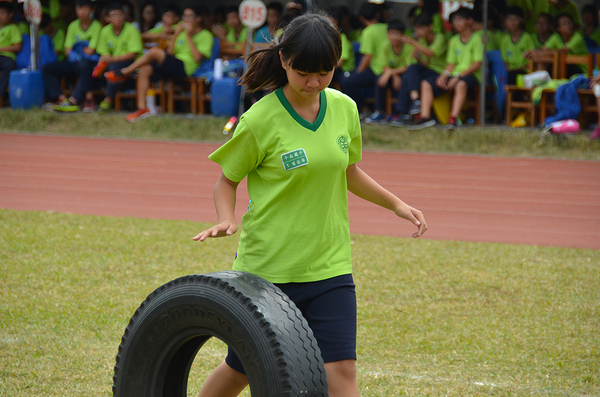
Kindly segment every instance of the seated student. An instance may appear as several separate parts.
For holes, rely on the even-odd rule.
[[[83,103],[83,111],[88,112],[93,111],[95,107],[92,93],[93,85],[91,75],[95,65],[94,61],[83,59],[78,62],[69,60],[46,64],[41,69],[46,97],[54,104],[48,108],[65,112],[74,112],[79,110],[79,104]],[[78,19],[72,22],[68,27],[64,45],[65,56],[69,59],[74,46],[86,41],[87,45],[81,48],[82,55],[90,56],[94,55],[102,27],[100,22],[91,19],[91,14],[93,9],[92,0],[76,0],[75,9]],[[63,92],[59,81],[63,78],[71,78],[80,76],[69,99]]]
[[[559,14],[556,19],[556,32],[548,39],[543,48],[535,52],[529,52],[525,55],[535,60],[537,53],[560,52],[569,54],[582,55],[587,54],[588,50],[583,37],[579,32],[575,31],[575,26],[572,18],[570,14]],[[567,65],[567,74],[566,78],[569,78],[575,74],[582,73],[587,74],[587,64],[579,65]]]
[[[488,10],[487,31],[488,41],[486,47],[486,51],[500,50],[500,42],[504,33],[502,30],[502,23],[498,11],[491,4]],[[472,9],[472,20],[471,29],[483,38],[483,11],[479,8]]]
[[[391,20],[388,24],[388,32],[389,44],[384,48],[382,61],[384,66],[382,74],[379,76],[375,85],[375,112],[364,120],[369,124],[383,124],[388,122],[388,116],[385,111],[385,102],[386,90],[390,87],[393,91],[393,96],[397,95],[403,82],[403,75],[407,70],[410,65],[417,62],[413,55],[415,49],[411,44],[406,44],[402,38],[406,29],[404,23],[399,20]]]
[[[355,57],[353,46],[346,34],[342,30],[340,33],[342,44],[342,53],[337,65],[332,79],[332,83],[339,83],[346,77],[356,68]],[[340,29],[340,23],[343,17],[343,12],[342,7],[337,6],[335,7],[330,7],[327,11],[327,16],[336,28]]]
[[[535,33],[532,35],[534,40],[535,48],[537,49],[542,48],[554,32],[553,23],[553,19],[551,15],[547,13],[542,13],[537,16],[535,27]]]
[[[125,14],[120,3],[114,3],[108,7],[107,14],[110,24],[103,28],[98,41],[97,52],[100,56],[95,74],[99,76],[102,65],[106,65],[106,70],[109,71],[119,70],[131,64],[142,52],[143,47],[141,36],[138,30],[129,23],[125,21]],[[115,95],[121,83],[114,83],[107,81],[105,96],[98,109],[100,113],[106,113],[111,111]]]
[[[159,41],[157,40],[164,39],[169,40],[174,34],[178,24],[180,23],[180,10],[178,6],[174,4],[167,4],[161,11],[161,24],[154,27],[142,33],[142,38],[144,42]]]
[[[582,23],[578,7],[573,1],[569,0],[548,0],[548,13],[554,18],[555,22],[559,15],[563,14],[567,14],[571,16],[574,26],[575,30],[581,29]]]
[[[147,108],[146,95],[151,83],[167,78],[181,79],[192,75],[203,59],[210,59],[214,40],[210,31],[204,28],[204,21],[207,17],[208,11],[204,6],[186,8],[183,13],[183,23],[178,26],[174,36],[170,41],[167,50],[153,48],[130,65],[119,70],[110,71],[105,74],[107,81],[115,84],[120,83],[131,77],[134,72],[139,69],[138,76],[136,82],[137,102],[138,110],[126,116],[126,121],[133,122],[151,115],[151,111]]]
[[[581,32],[588,47],[588,49],[600,47],[600,40],[599,17],[599,10],[594,4],[588,4],[584,6],[581,12],[581,17],[583,26]]]
[[[16,54],[22,49],[22,36],[17,26],[13,21],[14,14],[13,9],[13,4],[9,2],[0,2],[0,99],[4,98],[6,94],[9,82],[10,72],[16,69]]]
[[[141,8],[140,17],[138,21],[132,22],[132,25],[138,29],[142,34],[158,26],[156,26],[160,19],[158,10],[156,4],[151,1],[143,4]]]
[[[446,61],[447,41],[444,33],[437,33],[433,31],[432,17],[427,13],[423,13],[414,19],[414,28],[418,41],[406,35],[402,36],[402,40],[407,44],[412,45],[415,49],[415,59],[418,62],[409,66],[403,77],[396,108],[398,113],[392,120],[391,124],[394,126],[407,126],[412,124],[412,116],[416,114],[420,113],[420,93],[421,81],[427,78],[436,77],[443,71],[446,65]]]
[[[49,14],[43,14],[41,22],[39,26],[40,30],[40,35],[47,35],[51,37],[54,50],[57,56],[58,61],[63,61],[65,58],[64,48],[65,38],[65,30],[56,28],[52,23]]]
[[[458,127],[459,123],[458,118],[466,100],[468,89],[477,86],[480,81],[480,71],[483,55],[483,45],[479,35],[474,34],[470,27],[471,10],[464,8],[460,8],[449,16],[453,29],[457,32],[449,41],[445,68],[440,75],[433,75],[421,81],[421,118],[409,129],[419,129],[435,125],[437,120],[431,114],[434,98],[450,90],[454,91],[448,125],[450,129]]]
[[[508,84],[515,85],[518,74],[527,74],[528,72],[525,68],[529,61],[525,56],[527,52],[535,49],[535,44],[531,35],[524,30],[525,21],[522,9],[518,7],[510,7],[505,18],[505,25],[507,32],[503,37],[500,43],[500,48],[504,62],[508,71]]]
[[[374,86],[379,76],[383,71],[383,64],[381,60],[383,51],[389,44],[389,39],[387,35],[387,25],[379,22],[380,15],[375,4],[367,2],[361,5],[359,13],[359,17],[365,26],[360,37],[360,49],[359,51],[362,56],[361,60],[354,73],[342,81],[342,90],[356,102],[359,110],[362,114],[362,109],[364,104],[362,92],[365,88],[371,90]]]
[[[416,8],[412,9],[411,13],[415,18],[419,16],[424,13],[430,15],[432,22],[432,26],[434,33],[445,33],[446,31],[444,21],[440,13],[440,0],[419,0]],[[414,26],[414,23],[411,24]]]
[[[278,2],[274,1],[267,4],[267,13],[266,24],[262,27],[257,30],[254,37],[254,43],[269,43],[276,37],[281,33],[280,24],[282,16],[283,10],[283,6]]]
[[[245,48],[247,38],[248,30],[241,22],[238,12],[238,6],[232,6],[227,8],[226,15],[226,21],[228,28],[226,29],[221,25],[213,27],[213,33],[221,40],[221,46],[228,44],[232,44],[235,51],[239,51],[241,55]],[[225,59],[237,58],[237,56],[233,56],[223,55],[222,58]]]

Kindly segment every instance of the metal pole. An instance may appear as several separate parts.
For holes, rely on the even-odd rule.
[[[38,50],[39,46],[38,31],[38,26],[32,23],[31,25],[30,23],[31,45],[30,66],[30,70],[34,71],[38,70]]]
[[[481,125],[485,125],[486,84],[487,82],[487,47],[488,37],[487,33],[488,11],[488,0],[484,0],[483,3],[483,52],[481,68],[480,95],[480,121]]]

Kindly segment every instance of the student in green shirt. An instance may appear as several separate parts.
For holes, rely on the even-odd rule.
[[[181,12],[178,6],[174,4],[168,4],[163,8],[161,10],[161,25],[152,28],[142,33],[142,39],[146,42],[156,41],[160,39],[170,39],[174,34],[180,21]]]
[[[233,269],[258,275],[277,285],[301,310],[318,344],[324,364],[330,397],[359,397],[356,373],[356,347],[357,319],[355,284],[352,277],[351,243],[348,216],[348,191],[375,204],[392,211],[391,215],[406,219],[416,227],[414,238],[421,237],[428,227],[422,212],[408,205],[368,176],[357,164],[362,156],[361,127],[356,105],[345,95],[328,87],[341,52],[340,34],[326,17],[318,14],[304,14],[292,20],[285,30],[279,44],[256,52],[242,82],[249,91],[266,88],[273,90],[243,114],[231,139],[208,157],[221,166],[222,172],[214,188],[214,199],[219,223],[201,232],[192,239],[209,244],[209,239],[230,236],[239,231],[235,215],[236,193],[240,182],[246,178],[251,203],[242,220],[241,234]],[[203,383],[199,397],[237,396],[247,386],[250,358],[237,355],[231,347],[227,356]]]
[[[418,7],[414,11],[414,16],[415,18],[424,13],[430,15],[432,22],[432,28],[435,33],[445,33],[446,31],[444,21],[440,13],[440,0],[418,0]],[[413,24],[414,27],[414,21]]]
[[[535,48],[537,49],[542,48],[554,32],[554,27],[553,20],[552,16],[548,13],[542,13],[537,16],[535,27],[535,32],[532,36],[534,40]]]
[[[64,50],[65,36],[65,31],[61,29],[56,28],[52,23],[49,14],[43,14],[41,22],[39,26],[40,30],[40,35],[46,35],[51,37],[52,42],[54,50],[57,56],[58,61],[63,61],[65,58]]]
[[[472,17],[472,10],[465,8],[460,8],[449,16],[453,28],[456,33],[449,42],[445,67],[441,74],[421,81],[421,117],[410,129],[419,129],[435,125],[437,121],[432,116],[431,112],[434,98],[448,91],[453,91],[452,105],[448,122],[448,128],[456,128],[460,124],[458,119],[467,97],[468,89],[477,86],[480,82],[480,71],[483,55],[483,44],[479,35],[472,31],[469,21]]]
[[[80,56],[90,57],[94,55],[102,27],[99,21],[90,19],[93,8],[92,0],[76,0],[75,5],[75,11],[78,18],[69,25],[64,42],[64,49],[65,57],[69,59],[44,65],[41,69],[46,97],[51,101],[46,108],[66,112],[75,112],[79,110],[79,104],[83,104],[83,111],[88,112],[93,111],[95,107],[92,92],[93,87],[91,76],[95,63],[88,59],[75,60],[75,54],[71,54],[73,48],[80,43],[88,43],[80,49]],[[60,81],[63,78],[71,79],[78,78],[77,82],[69,98],[63,93]]]
[[[214,41],[212,34],[203,25],[208,16],[208,10],[202,6],[186,8],[183,13],[183,23],[177,29],[166,50],[154,47],[130,65],[119,70],[110,71],[105,74],[106,79],[112,83],[116,84],[124,81],[131,77],[134,72],[139,69],[136,81],[137,102],[138,110],[126,116],[126,121],[133,122],[152,115],[146,104],[146,95],[151,83],[166,79],[182,79],[192,75],[202,61],[210,58]]]
[[[415,58],[417,62],[409,66],[403,77],[403,80],[398,97],[397,110],[397,114],[390,123],[394,126],[407,126],[412,124],[412,116],[416,114],[420,113],[420,93],[421,81],[428,78],[437,77],[444,69],[446,64],[447,41],[444,33],[436,33],[433,29],[432,19],[430,15],[426,13],[421,13],[413,22],[418,41],[406,35],[401,36],[405,43],[411,45],[415,48]]]
[[[570,14],[559,14],[556,19],[556,32],[548,40],[540,51],[541,53],[558,52],[577,55],[584,55],[589,53],[583,37],[579,32],[575,31],[575,25],[573,19]],[[579,65],[567,65],[567,78],[580,73],[586,74],[588,72],[586,63]],[[530,55],[535,60],[535,52]]]
[[[116,3],[108,7],[107,14],[110,24],[102,29],[96,50],[100,57],[97,68],[106,65],[107,72],[119,70],[130,65],[136,58],[140,56],[143,50],[143,46],[140,32],[128,22],[125,21],[125,14],[120,3]],[[99,113],[106,113],[111,111],[114,97],[121,83],[114,83],[107,79],[107,85],[104,98],[99,107]]]
[[[226,22],[228,26],[227,29],[221,25],[213,27],[213,32],[219,39],[223,43],[232,44],[236,50],[241,52],[245,50],[248,30],[241,22],[239,15],[237,6],[229,6],[226,11]],[[224,59],[228,59],[225,55]]]
[[[359,12],[359,17],[365,26],[361,34],[359,51],[361,55],[361,60],[354,73],[342,81],[342,91],[349,95],[357,104],[357,106],[361,112],[364,103],[362,91],[364,88],[371,89],[374,87],[378,77],[383,73],[382,54],[384,50],[389,44],[389,39],[387,33],[387,25],[379,22],[380,16],[377,5],[373,3],[366,2],[361,5]]]
[[[525,21],[522,9],[518,7],[510,7],[505,18],[505,24],[507,32],[503,37],[500,46],[502,57],[506,65],[508,72],[508,84],[516,84],[516,79],[519,74],[527,74],[528,72],[525,68],[529,61],[525,56],[527,52],[535,49],[535,44],[531,35],[524,30],[524,25]]]
[[[569,0],[548,0],[548,13],[550,13],[556,21],[559,15],[564,14],[569,14],[572,18],[575,30],[579,29],[582,25],[580,14],[577,5],[573,1]]]
[[[388,32],[389,44],[382,53],[382,57],[383,71],[376,81],[375,88],[375,112],[364,120],[369,124],[384,124],[388,122],[388,116],[385,111],[385,98],[387,89],[391,88],[394,96],[397,96],[404,79],[403,76],[410,65],[416,63],[414,55],[415,48],[409,44],[405,44],[403,38],[406,28],[403,22],[399,20],[391,20],[388,24]]]
[[[16,54],[22,49],[22,37],[17,25],[13,22],[14,12],[12,3],[8,2],[0,2],[0,97],[5,97],[7,90],[11,71],[16,69]]]
[[[342,42],[342,51],[340,59],[336,67],[332,81],[332,83],[340,83],[344,78],[349,76],[351,72],[355,70],[356,67],[354,49],[352,44],[345,33],[341,30],[340,34]],[[342,7],[338,6],[330,7],[327,11],[327,16],[336,28],[340,29],[340,23],[343,17],[343,12]]]
[[[600,47],[599,11],[598,8],[592,4],[588,4],[584,6],[581,12],[581,17],[583,26],[581,32],[588,48]]]

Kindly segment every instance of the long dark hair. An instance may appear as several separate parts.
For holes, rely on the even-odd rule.
[[[281,64],[279,52],[294,70],[311,73],[317,73],[321,71],[332,71],[337,64],[341,55],[341,41],[340,34],[327,17],[321,14],[305,14],[294,19],[285,29],[281,37],[277,39],[267,48],[258,50],[248,56],[251,65],[242,79],[241,84],[246,85],[249,91],[264,90],[274,90],[288,84],[287,75]]]

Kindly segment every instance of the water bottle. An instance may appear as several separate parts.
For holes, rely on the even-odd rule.
[[[222,79],[223,77],[223,61],[221,58],[217,58],[214,62],[214,79]]]
[[[150,89],[147,91],[146,100],[146,105],[152,115],[155,115],[157,112],[156,104],[156,100],[155,96],[156,94],[154,89]]]

